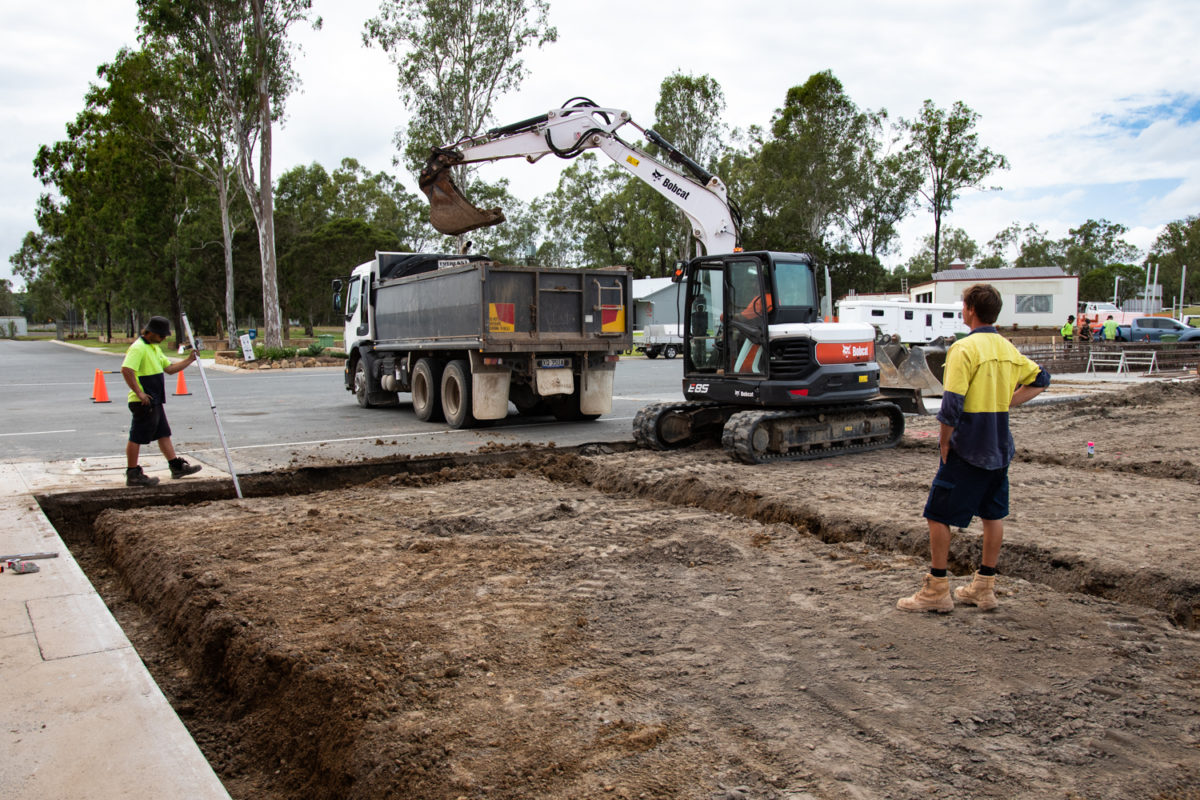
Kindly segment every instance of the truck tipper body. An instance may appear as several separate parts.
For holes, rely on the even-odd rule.
[[[580,270],[500,265],[482,256],[392,253],[377,253],[376,258],[353,269],[345,295],[346,387],[363,407],[397,405],[400,393],[412,393],[413,410],[421,420],[445,420],[454,428],[507,417],[510,400],[522,414],[551,414],[560,419],[591,419],[611,411],[613,378],[619,353],[632,347],[629,275],[625,269]]]

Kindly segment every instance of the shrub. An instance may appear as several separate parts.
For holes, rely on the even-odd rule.
[[[292,347],[269,348],[261,345],[254,345],[254,353],[257,360],[277,360],[294,358],[297,352],[296,348]]]
[[[317,342],[312,342],[303,352],[304,355],[312,357],[319,357],[324,352],[325,348]]]

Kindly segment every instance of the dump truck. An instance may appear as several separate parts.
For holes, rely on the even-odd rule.
[[[413,411],[421,421],[444,421],[454,428],[470,427],[508,416],[510,401],[521,415],[551,415],[561,420],[591,420],[611,411],[613,381],[618,355],[632,347],[630,277],[627,269],[565,269],[499,264],[482,255],[377,252],[375,258],[356,267],[346,282],[334,280],[334,305],[344,313],[347,358],[343,383],[363,408],[399,405],[401,393],[411,393]]]

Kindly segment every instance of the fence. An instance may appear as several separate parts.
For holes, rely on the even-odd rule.
[[[1196,343],[1134,343],[1112,342],[1071,343],[1056,342],[1052,343],[1017,345],[1020,351],[1052,374],[1079,373],[1105,371],[1140,373],[1152,369],[1157,372],[1195,369],[1200,360],[1200,346]]]

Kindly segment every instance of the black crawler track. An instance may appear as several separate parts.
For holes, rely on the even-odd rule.
[[[794,461],[813,460],[846,454],[894,447],[904,434],[904,415],[896,404],[876,402],[851,405],[831,406],[800,410],[770,411],[742,411],[731,416],[723,428],[722,443],[725,450],[743,463],[758,464],[774,461]],[[803,445],[780,451],[769,450],[769,443],[777,437],[769,436],[771,427],[801,419],[813,419],[832,427],[845,421],[851,429],[844,439]],[[862,420],[863,415],[886,413],[890,423],[885,429],[865,431],[856,428],[851,424]]]

